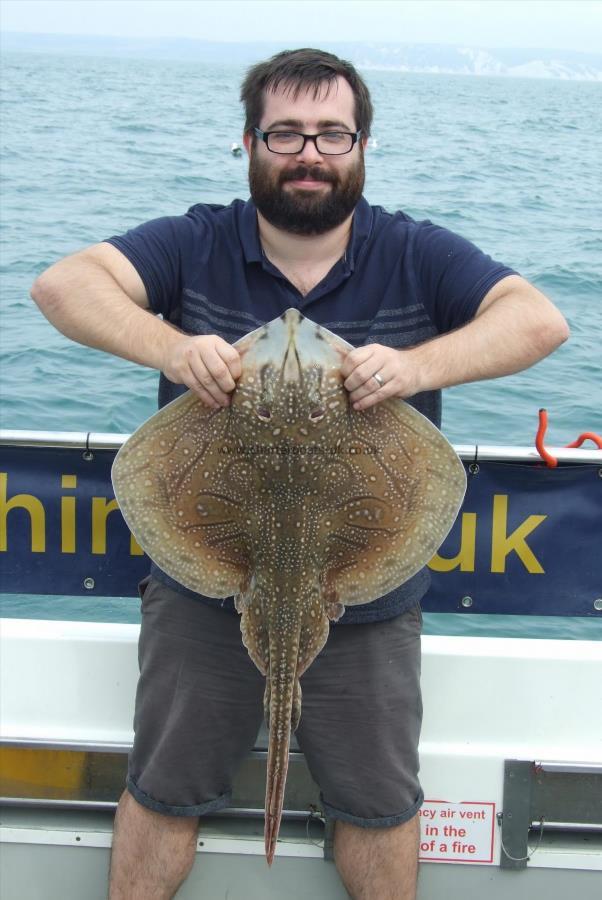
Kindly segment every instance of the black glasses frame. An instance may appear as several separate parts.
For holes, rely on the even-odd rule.
[[[344,155],[350,152],[359,140],[362,133],[361,129],[354,133],[346,131],[334,129],[316,134],[307,134],[294,131],[263,131],[257,127],[253,127],[252,130],[256,137],[263,141],[270,152],[280,155],[297,155],[303,152],[306,144],[308,140],[313,142],[319,155]],[[317,143],[318,138],[331,133],[344,134],[352,138],[350,149],[340,152],[324,152],[319,149]],[[268,145],[269,137],[274,134],[281,134],[283,133],[294,135],[303,138],[303,143],[300,149],[292,151],[280,151],[274,150]]]

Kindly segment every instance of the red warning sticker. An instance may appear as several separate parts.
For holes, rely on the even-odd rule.
[[[495,803],[469,801],[456,803],[434,800],[425,800],[419,812],[421,825],[420,860],[425,861],[455,863],[493,863],[495,811]]]

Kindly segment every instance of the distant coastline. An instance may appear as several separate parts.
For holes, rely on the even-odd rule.
[[[360,68],[416,73],[552,79],[570,81],[602,82],[602,53],[583,53],[567,50],[488,48],[455,45],[360,42],[346,43],[325,41],[320,46],[350,60]],[[238,43],[218,43],[182,38],[149,39],[102,36],[5,32],[0,35],[0,46],[3,52],[39,52],[72,55],[152,59],[172,59],[216,64],[247,65],[285,48],[284,42]]]

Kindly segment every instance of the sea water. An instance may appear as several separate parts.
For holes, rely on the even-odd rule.
[[[156,405],[157,373],[70,342],[51,327],[28,297],[33,279],[55,260],[154,217],[180,214],[196,202],[225,203],[248,196],[246,158],[231,155],[231,142],[241,143],[242,113],[238,99],[242,68],[171,61],[7,53],[3,60],[1,128],[3,161],[1,263],[2,285],[2,427],[7,428],[128,433],[153,413]],[[366,198],[390,210],[402,209],[416,219],[428,219],[462,234],[495,258],[513,267],[556,302],[570,323],[572,339],[539,365],[515,376],[448,389],[445,393],[443,431],[454,443],[532,445],[540,406],[550,411],[549,444],[564,445],[585,430],[602,431],[600,364],[602,309],[601,152],[602,86],[594,83],[364,71],[376,108],[373,137],[366,154]],[[602,622],[581,619],[425,614],[425,632],[601,638]],[[137,622],[136,600],[7,596],[2,601],[3,615]]]

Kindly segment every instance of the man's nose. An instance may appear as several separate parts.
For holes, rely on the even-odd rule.
[[[311,164],[322,160],[322,155],[318,152],[315,141],[307,139],[303,148],[297,155],[297,159],[306,164]]]

